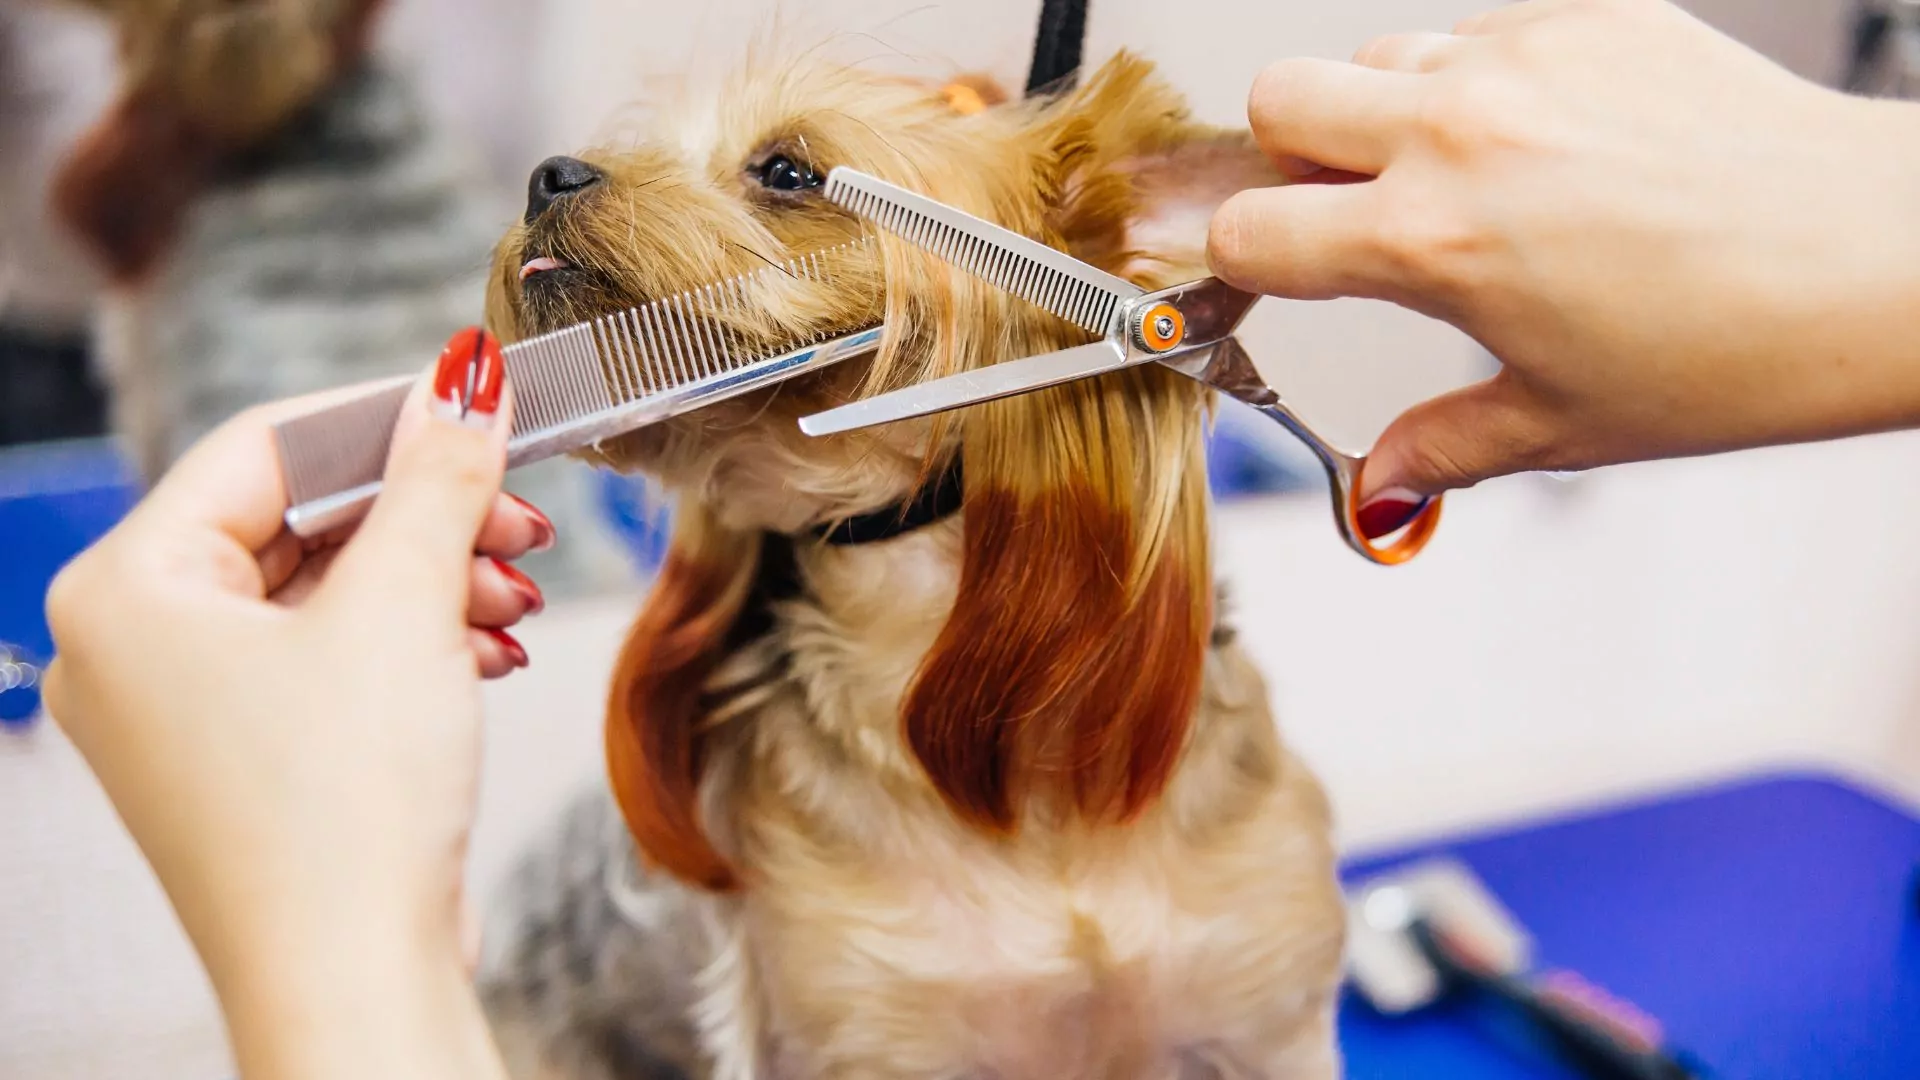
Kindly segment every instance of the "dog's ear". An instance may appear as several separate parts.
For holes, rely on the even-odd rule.
[[[1010,831],[1033,798],[1092,821],[1126,821],[1155,801],[1174,771],[1197,700],[1211,618],[1201,397],[1194,383],[1145,367],[982,406],[961,421],[967,472],[963,563],[954,609],[912,685],[903,710],[907,740],[940,792],[962,817],[995,830]]]
[[[679,509],[672,546],[647,600],[628,635],[615,666],[604,735],[609,776],[614,797],[639,848],[651,862],[692,885],[722,892],[739,885],[733,868],[714,845],[700,817],[700,786],[707,749],[702,692],[717,663],[735,643],[732,638],[750,601],[761,560],[762,537],[726,530],[690,502]]]
[[[1281,185],[1288,181],[1245,130],[1220,129],[1193,121],[1181,97],[1157,76],[1149,62],[1122,52],[1045,113],[1039,133],[1057,194],[1049,223],[1076,255],[1122,275],[1153,285],[1206,274],[1205,247],[1209,218],[1222,202],[1243,189]]]
[[[1090,821],[1127,821],[1154,802],[1174,772],[1197,701],[1211,618],[1201,395],[1190,381],[1149,366],[981,406],[961,422],[967,471],[963,563],[954,608],[909,691],[903,712],[907,740],[939,791],[962,817],[997,831],[1011,831],[1033,799]]]

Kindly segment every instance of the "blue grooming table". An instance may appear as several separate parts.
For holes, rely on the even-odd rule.
[[[43,616],[44,592],[57,570],[118,521],[134,501],[137,485],[123,458],[107,440],[88,440],[0,449],[0,645],[39,668],[51,659],[51,640]],[[27,723],[38,710],[39,696],[33,688],[0,689],[0,728]]]
[[[1691,1053],[1716,1077],[1744,1080],[1912,1080],[1920,1077],[1920,902],[1915,891],[1920,859],[1920,821],[1874,796],[1825,777],[1794,775],[1760,779],[1354,862],[1343,869],[1345,880],[1358,880],[1409,859],[1444,853],[1466,861],[1533,934],[1542,966],[1570,969],[1659,1019],[1673,1044]],[[1544,1046],[1493,1012],[1463,1001],[1402,1018],[1383,1017],[1350,993],[1343,1005],[1340,1031],[1350,1079],[1556,1080],[1580,1075],[1558,1064]]]

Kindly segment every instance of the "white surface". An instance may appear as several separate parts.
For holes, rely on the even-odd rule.
[[[1223,515],[1221,563],[1234,582],[1247,641],[1273,679],[1281,726],[1331,787],[1344,841],[1366,847],[1721,775],[1791,765],[1830,766],[1920,799],[1920,573],[1907,538],[1920,523],[1920,499],[1902,498],[1920,461],[1920,437],[1904,435],[1706,460],[1625,467],[1561,483],[1534,476],[1500,481],[1451,497],[1437,539],[1415,563],[1388,571],[1368,566],[1329,543],[1330,524],[1296,505],[1240,506]]]

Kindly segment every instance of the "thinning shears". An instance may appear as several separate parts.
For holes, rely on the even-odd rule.
[[[1361,533],[1356,488],[1366,457],[1341,450],[1316,433],[1260,375],[1235,333],[1258,298],[1210,276],[1150,292],[1062,252],[964,212],[855,170],[839,167],[831,171],[823,192],[829,200],[936,256],[1101,337],[1086,345],[997,364],[882,394],[804,418],[800,427],[810,435],[832,434],[968,406],[1152,362],[1184,374],[1264,413],[1304,442],[1321,462],[1329,479],[1336,525],[1349,547],[1376,564],[1397,565],[1415,556],[1430,539],[1440,517],[1441,499],[1432,499],[1404,526],[1378,546]]]

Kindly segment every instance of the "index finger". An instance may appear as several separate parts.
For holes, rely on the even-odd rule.
[[[1417,120],[1419,75],[1312,58],[1296,58],[1273,63],[1258,76],[1249,97],[1248,114],[1253,134],[1264,152],[1274,158],[1295,157],[1326,167],[1370,175],[1382,173]]]
[[[1243,290],[1294,299],[1319,300],[1353,296],[1378,298],[1392,285],[1392,267],[1382,258],[1370,224],[1377,218],[1374,183],[1351,185],[1295,185],[1247,190],[1232,196],[1217,210],[1210,223],[1208,254],[1210,268],[1218,277]]]

